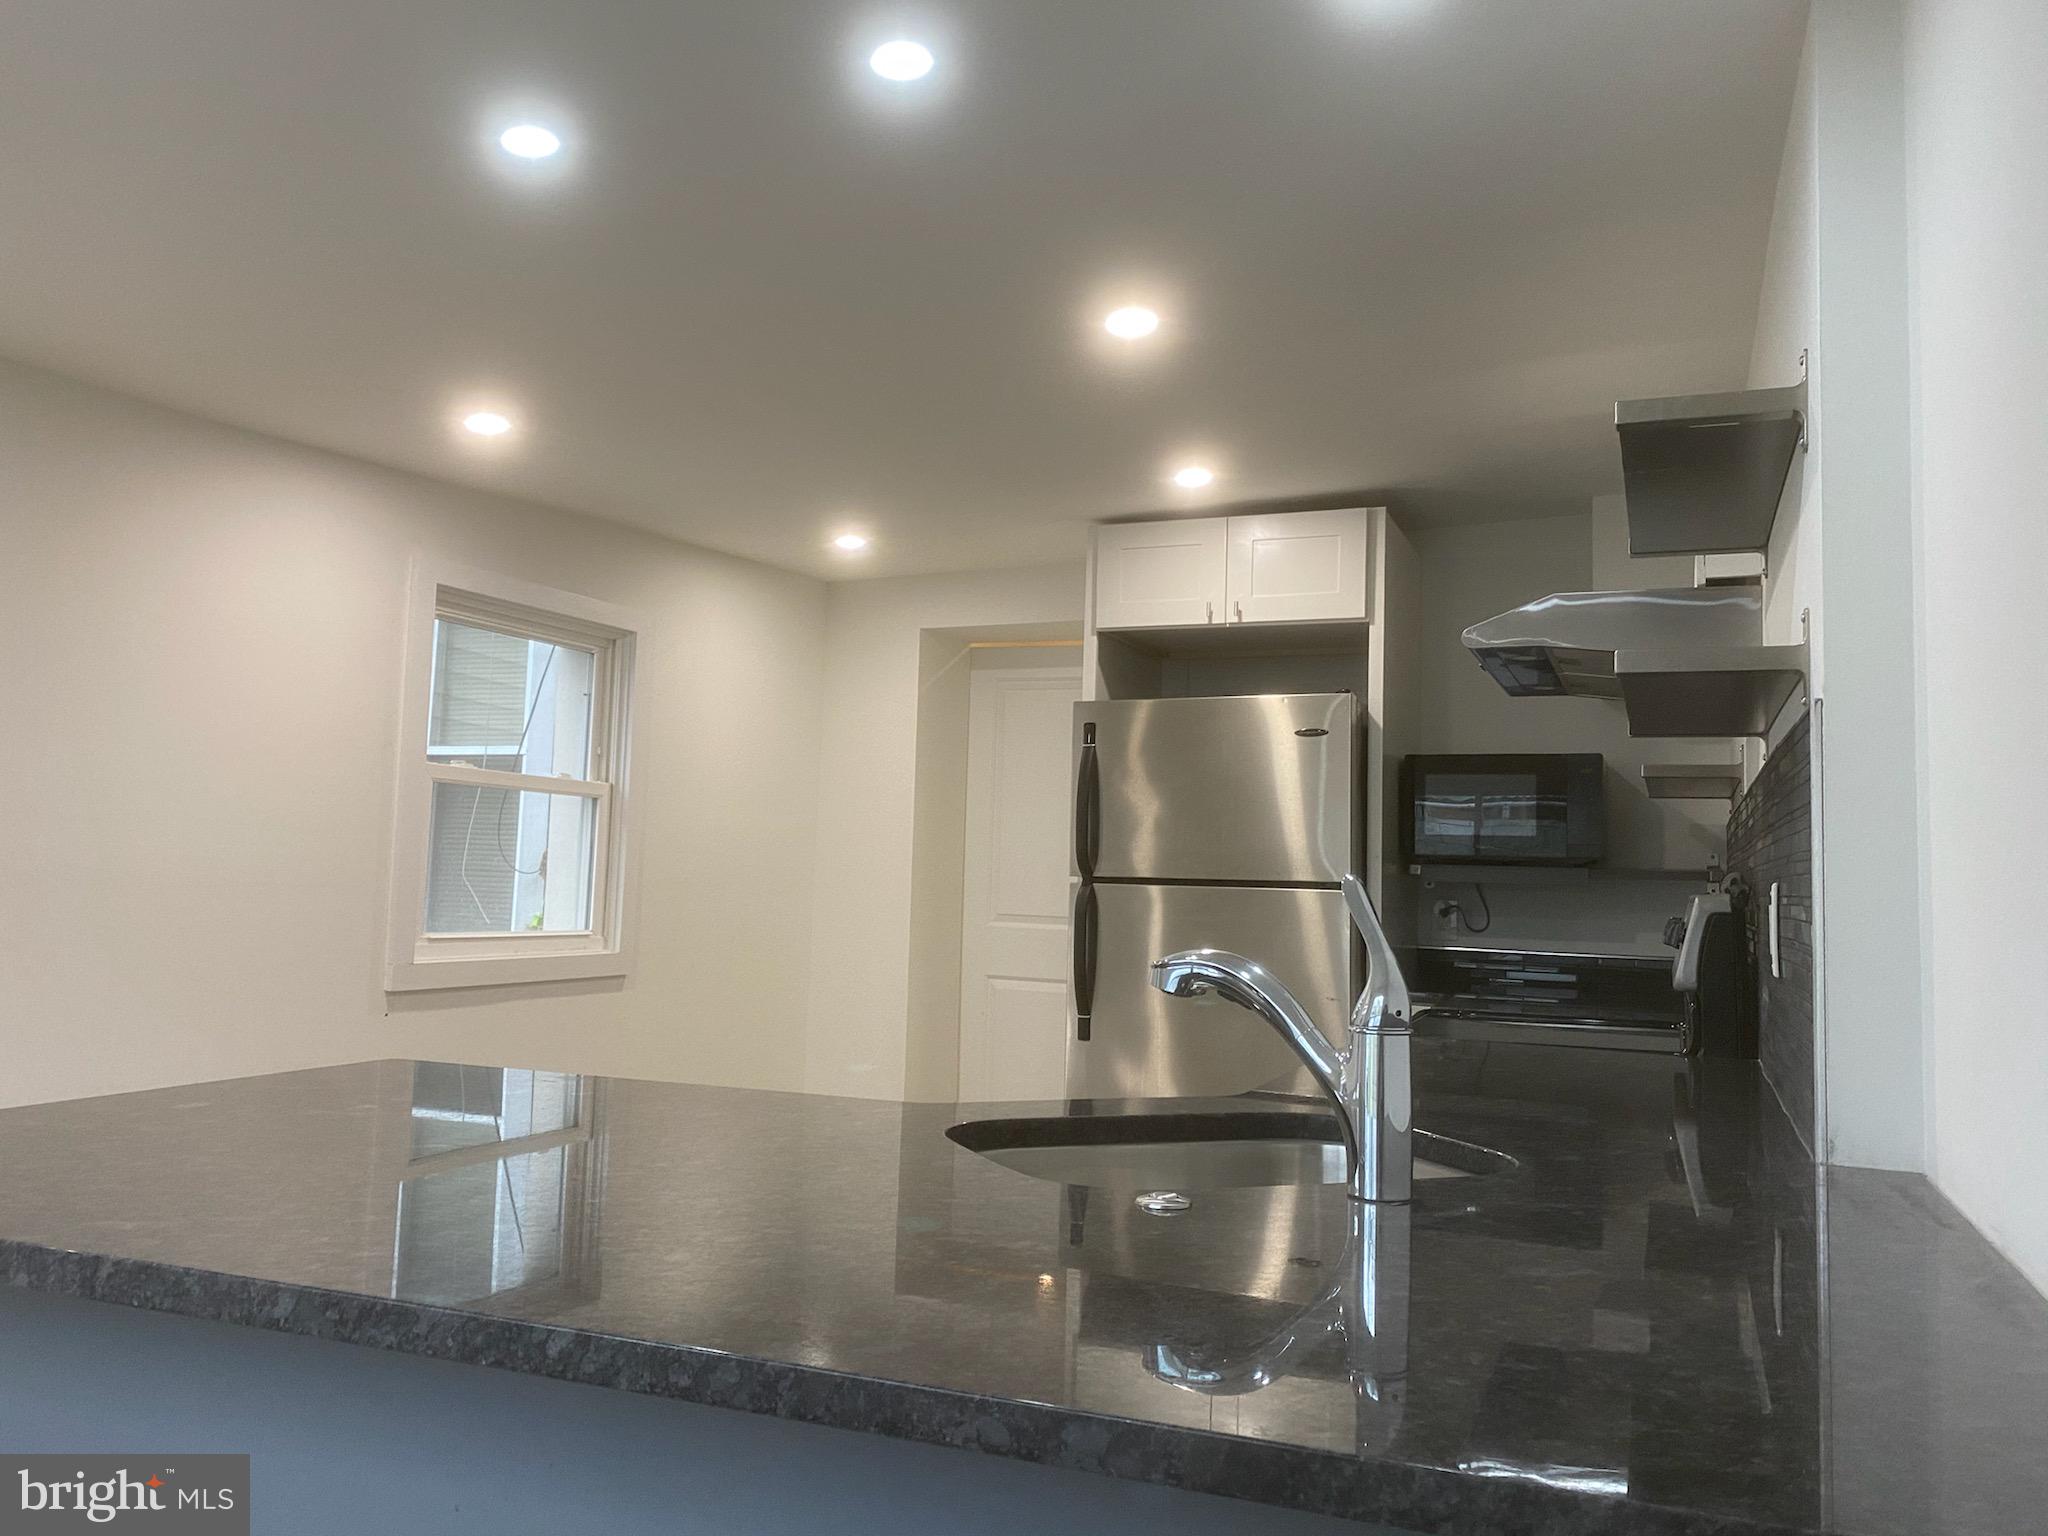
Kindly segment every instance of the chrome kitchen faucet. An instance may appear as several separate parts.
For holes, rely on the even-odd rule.
[[[1397,960],[1360,881],[1346,874],[1341,884],[1347,907],[1363,939],[1368,961],[1368,981],[1351,1014],[1346,1047],[1335,1049],[1286,987],[1260,963],[1226,951],[1205,948],[1180,951],[1151,962],[1152,984],[1176,998],[1215,994],[1263,1018],[1287,1041],[1333,1104],[1348,1154],[1348,1194],[1360,1201],[1401,1202],[1410,1199],[1412,1187],[1411,1003]]]

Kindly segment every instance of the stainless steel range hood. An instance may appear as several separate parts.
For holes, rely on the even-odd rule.
[[[1761,592],[1750,586],[1554,594],[1468,628],[1462,639],[1484,668],[1511,696],[1586,696],[1619,699],[1628,711],[1632,736],[1762,736],[1805,678],[1805,646],[1763,646]]]

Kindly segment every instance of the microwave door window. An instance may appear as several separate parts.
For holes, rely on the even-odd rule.
[[[1597,754],[1467,754],[1406,758],[1402,770],[1409,851],[1418,859],[1509,865],[1549,865],[1596,862],[1600,853],[1600,760]]]
[[[1418,807],[1420,826],[1419,850],[1442,857],[1472,857],[1479,852],[1479,809],[1481,798],[1479,781],[1440,775],[1429,780]]]
[[[1534,776],[1496,779],[1481,797],[1479,819],[1481,847],[1488,852],[1511,858],[1525,858],[1537,853],[1541,835],[1539,798]]]
[[[1560,795],[1545,792],[1537,774],[1438,774],[1429,775],[1416,799],[1416,852],[1423,856],[1517,863],[1560,859],[1566,856],[1566,807]]]
[[[1492,789],[1481,798],[1479,842],[1482,850],[1490,856],[1519,861],[1563,858],[1566,854],[1565,841],[1566,827],[1565,806],[1559,796],[1543,794],[1534,775],[1495,779]]]

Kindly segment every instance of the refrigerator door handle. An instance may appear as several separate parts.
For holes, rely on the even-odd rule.
[[[1095,742],[1095,724],[1085,721],[1076,780],[1074,816],[1074,859],[1076,871],[1085,883],[1093,878],[1100,850],[1101,830],[1100,771]]]
[[[1099,939],[1099,920],[1096,893],[1093,885],[1084,880],[1077,888],[1072,925],[1073,963],[1073,982],[1076,1016],[1076,1039],[1081,1042],[1090,1041],[1092,1026],[1092,1004],[1095,990]]]

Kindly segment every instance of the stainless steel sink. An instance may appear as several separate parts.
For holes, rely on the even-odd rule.
[[[1241,1112],[1189,1112],[972,1121],[950,1128],[949,1138],[1001,1166],[1049,1182],[1130,1191],[1177,1190],[1343,1183],[1346,1172],[1344,1147],[1331,1117],[1289,1110],[1256,1110]],[[1504,1154],[1417,1130],[1414,1176],[1417,1181],[1468,1178],[1514,1165]]]

